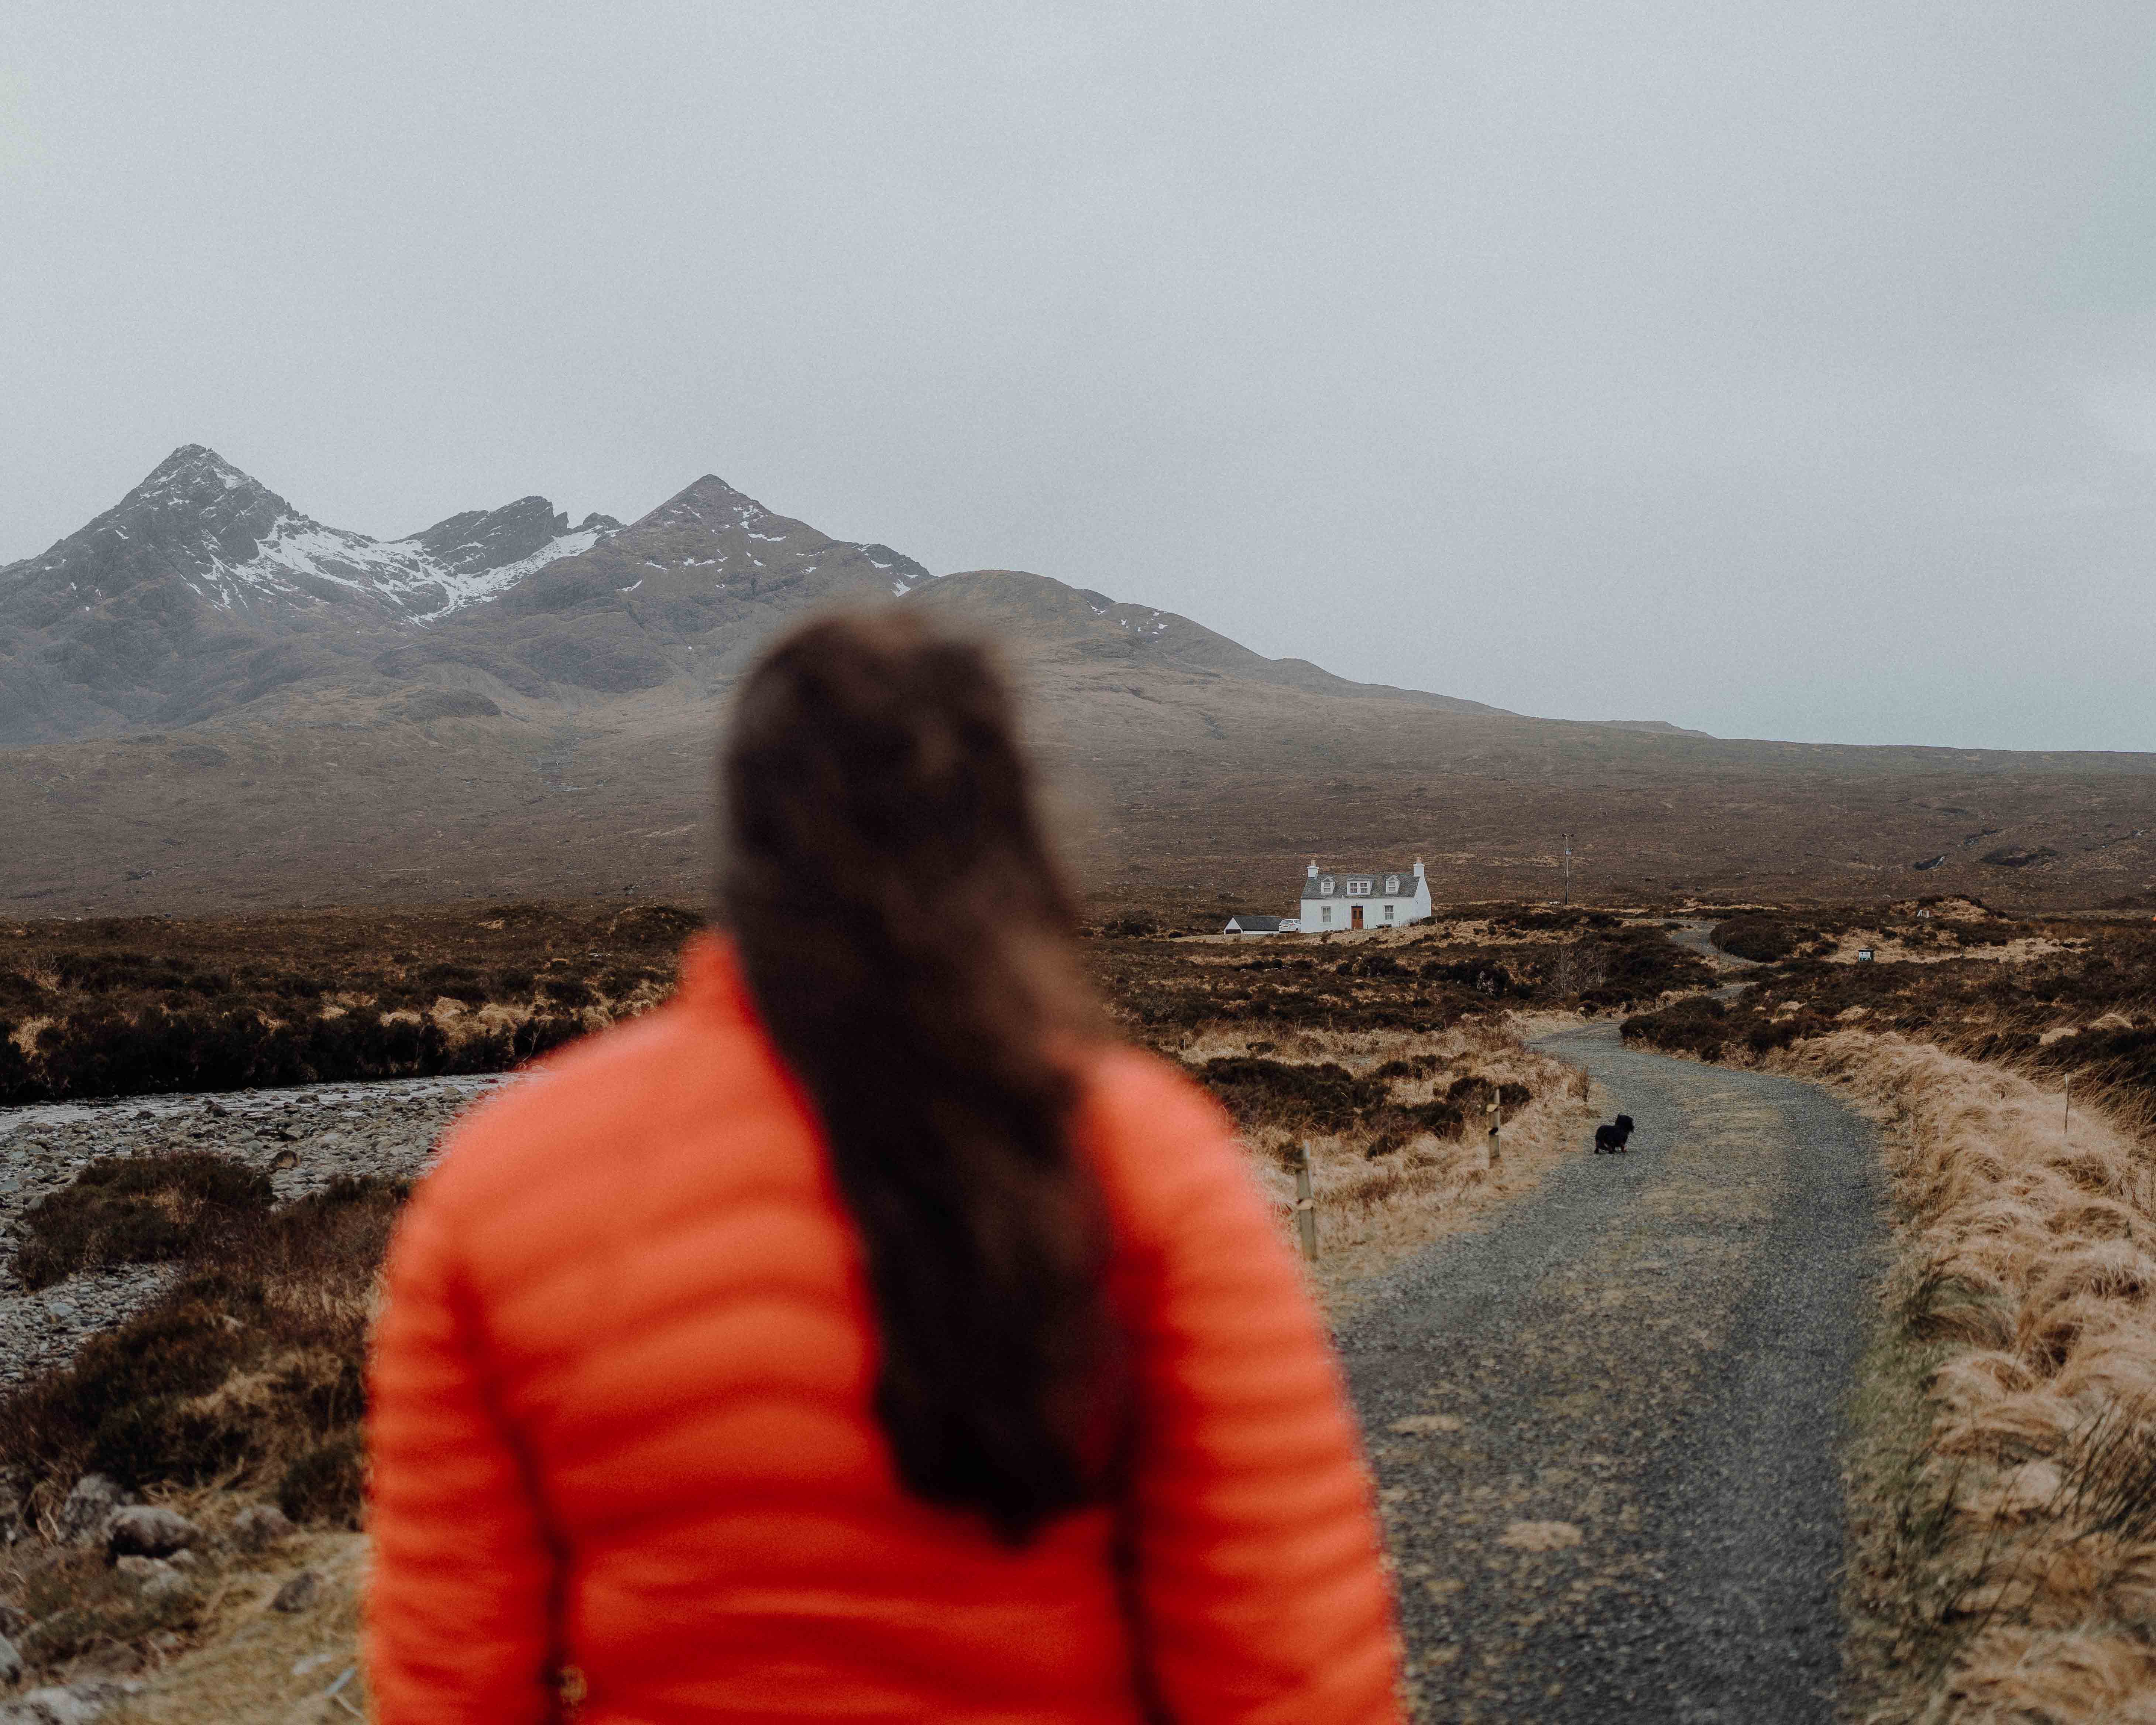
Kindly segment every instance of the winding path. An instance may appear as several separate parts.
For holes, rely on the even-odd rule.
[[[1831,1718],[1840,1664],[1836,1592],[1844,1541],[1837,1448],[1881,1224],[1876,1147],[1870,1125],[1817,1086],[1624,1050],[1613,1024],[1563,1034],[1539,1045],[1594,1076],[1608,1114],[1629,1112],[1640,1124],[1628,1155],[1573,1157],[1484,1232],[1442,1241],[1394,1274],[1343,1327],[1339,1342],[1374,1453],[1399,1584],[1412,1674],[1429,1721],[1763,1725]]]

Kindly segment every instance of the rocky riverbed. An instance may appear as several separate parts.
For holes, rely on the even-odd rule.
[[[85,1271],[33,1293],[13,1273],[23,1216],[43,1196],[67,1184],[82,1166],[98,1158],[194,1148],[232,1155],[269,1173],[280,1202],[304,1197],[340,1175],[409,1175],[424,1169],[444,1131],[475,1098],[512,1080],[492,1076],[317,1086],[295,1089],[0,1109],[0,1388],[66,1363],[89,1335],[125,1319],[167,1285],[170,1266],[140,1266]]]

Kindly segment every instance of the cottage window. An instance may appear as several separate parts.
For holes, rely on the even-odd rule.
[[[1395,907],[1392,902],[1386,902],[1383,908],[1383,920],[1389,922],[1394,921]]]
[[[1334,888],[1334,878],[1328,875],[1323,877],[1319,883],[1322,895],[1330,896]]]
[[[1331,905],[1322,906],[1321,915],[1322,922],[1328,924],[1332,923],[1333,914],[1333,908]]]
[[[1399,890],[1399,877],[1395,875],[1387,876],[1385,891],[1388,895],[1396,895]]]
[[[1370,896],[1373,882],[1369,880],[1351,880],[1348,883],[1348,893],[1350,897]]]

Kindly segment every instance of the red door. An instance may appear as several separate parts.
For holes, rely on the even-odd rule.
[[[1364,926],[1364,907],[1358,904],[1351,906],[1351,928],[1360,929]]]

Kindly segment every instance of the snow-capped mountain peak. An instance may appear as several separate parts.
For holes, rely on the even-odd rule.
[[[403,619],[429,621],[495,595],[550,562],[591,549],[619,526],[596,515],[574,531],[543,497],[526,497],[496,511],[468,511],[407,538],[388,542],[320,523],[203,444],[177,448],[111,510],[13,572],[23,589],[66,590],[70,605],[88,610],[146,582],[177,581],[221,611],[254,614],[330,603],[358,603]]]

